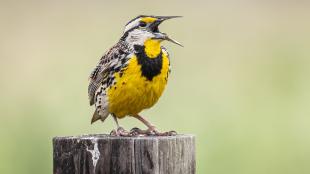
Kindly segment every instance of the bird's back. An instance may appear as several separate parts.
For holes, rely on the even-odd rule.
[[[128,55],[132,53],[133,51],[125,42],[121,41],[115,45],[107,52],[103,55],[98,64],[94,69],[90,75],[89,80],[90,80],[88,88],[88,94],[90,102],[90,105],[93,105],[98,94],[99,90],[98,92],[99,87],[109,86],[114,79],[114,73],[120,71],[121,68],[126,65],[126,64],[128,60]]]

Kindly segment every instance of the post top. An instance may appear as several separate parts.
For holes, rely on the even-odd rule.
[[[146,139],[150,140],[155,139],[177,139],[182,138],[180,139],[187,138],[194,138],[195,136],[191,134],[180,134],[173,136],[134,136],[130,137],[118,136],[112,136],[108,134],[84,134],[86,135],[70,136],[57,136],[52,139],[55,140],[62,140],[66,139],[77,140],[82,140],[107,139],[125,139],[123,140],[130,139]]]

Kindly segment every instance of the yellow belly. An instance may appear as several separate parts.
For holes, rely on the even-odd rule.
[[[161,72],[150,81],[141,74],[141,65],[139,65],[136,56],[132,57],[126,69],[121,77],[119,73],[115,73],[116,84],[107,89],[109,107],[109,112],[115,114],[119,119],[127,115],[134,115],[139,113],[144,109],[152,107],[156,103],[160,97],[166,85],[168,76],[169,66],[169,60],[166,54],[163,54],[162,67]]]

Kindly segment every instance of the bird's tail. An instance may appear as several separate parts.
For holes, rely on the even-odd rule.
[[[101,120],[103,123],[108,116],[109,114],[110,113],[101,111],[99,110],[98,112],[98,109],[96,109],[91,120],[91,124],[95,122],[100,119],[101,119]]]

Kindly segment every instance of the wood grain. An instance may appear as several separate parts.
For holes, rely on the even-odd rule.
[[[162,136],[160,137],[155,136],[145,137],[118,137],[102,134],[96,135],[71,136],[67,137],[55,137],[53,140],[53,170],[54,174],[195,174],[195,139],[193,135]]]

